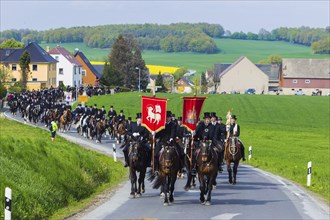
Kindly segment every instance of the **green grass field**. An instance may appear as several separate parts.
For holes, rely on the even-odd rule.
[[[306,183],[307,164],[309,160],[313,162],[312,186],[308,189],[319,194],[329,202],[330,200],[330,170],[329,163],[330,159],[329,138],[329,129],[330,97],[292,96],[250,95],[208,95],[203,108],[203,112],[208,111],[213,111],[224,118],[228,109],[233,109],[233,113],[237,115],[239,123],[241,127],[241,138],[246,148],[246,154],[249,146],[253,146],[253,159],[247,163],[260,168],[289,179],[305,187]],[[141,93],[119,93],[114,95],[100,96],[90,98],[88,105],[98,104],[98,106],[104,105],[108,111],[111,104],[118,111],[122,109],[127,117],[135,118],[137,112],[141,112],[141,95],[150,95]],[[173,112],[178,116],[182,114],[182,95],[174,94],[157,94],[157,97],[169,98],[167,108]]]
[[[311,48],[306,46],[296,45],[284,42],[274,41],[275,42],[267,41],[239,40],[227,39],[215,39],[216,45],[222,50],[218,53],[214,54],[203,54],[187,52],[177,53],[167,53],[160,51],[145,50],[142,55],[146,63],[152,65],[159,65],[179,67],[186,67],[189,69],[193,69],[200,73],[212,68],[215,63],[233,63],[241,56],[247,56],[252,62],[257,63],[261,60],[267,59],[269,55],[277,54],[284,58],[329,58],[329,55],[317,55],[313,54]],[[75,48],[79,48],[87,57],[91,61],[104,61],[110,51],[109,49],[95,49],[87,47],[82,43],[65,43],[59,44],[68,50],[73,53]],[[55,47],[58,44],[46,44],[44,43],[40,45],[46,49],[47,45],[51,48]]]
[[[75,144],[73,144],[58,136],[56,138],[55,143],[50,141],[50,132],[5,119],[0,118],[0,184],[0,197],[4,199],[4,190],[6,186],[12,188],[13,202],[13,206],[12,219],[61,219],[81,209],[88,204],[93,197],[103,191],[116,185],[127,178],[127,170],[123,168],[122,163],[115,163],[112,158],[106,156],[83,148]],[[4,219],[4,203],[0,202],[0,218]]]

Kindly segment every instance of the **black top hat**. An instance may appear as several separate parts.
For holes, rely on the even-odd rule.
[[[101,107],[104,108],[104,106]]]
[[[232,115],[231,118],[232,119],[238,120],[237,119],[236,115]]]
[[[94,104],[95,108],[97,105],[98,104]]]
[[[172,117],[175,117],[175,114],[172,114]]]
[[[210,118],[211,117],[209,112],[205,112],[204,115],[203,119],[204,118],[205,119],[206,118]]]
[[[215,112],[211,112],[210,115],[212,117],[217,117]]]
[[[177,119],[178,121],[182,121],[182,117],[180,115]]]
[[[123,110],[120,110],[120,113],[123,113]]]
[[[137,113],[136,116],[136,120],[138,118],[142,118],[142,114],[141,113]]]
[[[222,121],[222,117],[217,117],[219,118],[217,119]]]
[[[132,118],[130,117],[128,117],[127,120],[132,120]]]
[[[167,111],[166,113],[166,117],[172,117],[172,115],[171,111]]]
[[[110,107],[111,108],[113,108],[112,104]]]

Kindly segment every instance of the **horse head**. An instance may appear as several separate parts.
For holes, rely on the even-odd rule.
[[[210,157],[212,153],[211,150],[210,141],[206,140],[202,140],[204,141],[201,141],[199,146],[200,148],[201,159],[203,163],[205,163],[210,160]]]
[[[163,154],[162,152],[163,159],[163,163],[164,167],[163,167],[165,174],[169,174],[170,171],[172,166],[174,165],[175,161],[178,161],[178,156],[176,151],[175,146],[173,141],[169,142],[166,142],[168,143],[164,146],[163,147]]]
[[[227,140],[227,151],[230,155],[234,156],[239,152],[238,139],[238,138],[234,136],[230,136]]]

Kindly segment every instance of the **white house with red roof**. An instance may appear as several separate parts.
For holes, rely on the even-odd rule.
[[[58,61],[56,69],[57,75],[56,80],[57,78],[56,85],[57,86],[58,86],[62,83],[66,86],[77,86],[79,87],[82,83],[82,64],[68,51],[65,48],[58,46],[48,52],[52,57]]]

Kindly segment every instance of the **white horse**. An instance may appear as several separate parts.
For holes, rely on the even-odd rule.
[[[148,116],[145,118],[152,123],[152,121],[153,119],[155,123],[156,121],[158,125],[159,123],[161,118],[161,114],[159,113],[155,113],[153,112],[154,108],[152,106],[148,106],[150,107],[147,107],[148,112]]]

